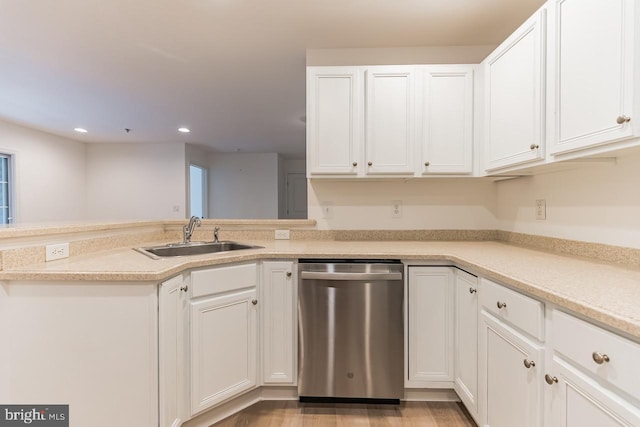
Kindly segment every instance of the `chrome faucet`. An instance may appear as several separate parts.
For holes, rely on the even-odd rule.
[[[214,229],[214,243],[219,243],[219,238],[218,234],[221,228],[216,226]]]
[[[188,225],[183,226],[183,243],[190,243],[190,240],[194,230],[196,226],[200,226],[201,224],[201,219],[195,216],[192,216],[189,221]]]

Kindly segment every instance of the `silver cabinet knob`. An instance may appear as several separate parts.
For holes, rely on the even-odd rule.
[[[545,374],[545,377],[544,377],[547,384],[552,385],[555,383],[558,383],[558,381],[557,377],[553,376],[553,377],[548,374]]]
[[[188,285],[184,285],[186,286],[180,287],[180,291],[187,292],[188,290]]]
[[[538,149],[539,147],[539,145],[537,144],[531,144],[530,147],[531,150]]]
[[[424,163],[424,166],[427,167],[430,165],[430,161],[429,163],[428,161]]]
[[[602,354],[598,352],[593,352],[592,355],[594,362],[600,365],[606,362],[609,362],[610,360],[609,356],[606,354]]]
[[[373,164],[370,160],[368,163],[368,166],[372,166]]]
[[[357,162],[353,162],[352,165],[353,167],[357,167],[358,163]]]
[[[252,302],[253,305],[257,305],[258,304],[258,300],[257,299],[253,299]]]
[[[292,275],[292,272],[286,272],[286,276],[289,277],[293,276]]]
[[[470,287],[469,289],[469,293],[472,294],[477,292],[477,289],[473,288]]]
[[[523,363],[526,368],[529,369],[536,366],[535,362],[532,360],[524,359]]]
[[[506,302],[503,302],[497,301],[497,305],[496,303],[498,309],[501,309],[506,307],[507,306]]]
[[[617,117],[616,121],[618,124],[622,124],[630,121],[631,119],[631,118],[625,115],[622,115]]]

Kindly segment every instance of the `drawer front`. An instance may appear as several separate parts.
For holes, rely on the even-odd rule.
[[[554,310],[552,323],[553,333],[553,347],[555,351],[579,366],[598,377],[607,381],[635,398],[640,400],[640,345],[594,325],[576,318],[560,311]]]
[[[253,287],[257,286],[257,268],[256,264],[248,264],[244,265],[238,265],[195,271],[191,273],[192,298],[213,294]]]
[[[536,300],[491,281],[483,278],[480,284],[480,290],[479,294],[481,303],[486,309],[497,317],[513,325],[541,341],[544,341],[544,307],[542,303]]]

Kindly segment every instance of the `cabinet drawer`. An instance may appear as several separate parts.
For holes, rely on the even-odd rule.
[[[480,285],[480,290],[479,294],[481,303],[486,309],[497,317],[506,321],[541,341],[544,339],[544,308],[542,303],[536,300],[486,279],[482,278]]]
[[[246,288],[255,287],[257,283],[257,269],[256,264],[248,264],[244,265],[237,265],[204,270],[195,271],[191,273],[191,282],[192,292],[191,296],[194,298],[210,294],[213,294]]]
[[[628,393],[636,399],[640,398],[640,345],[596,326],[554,309],[553,314],[553,346],[554,350],[589,372]]]

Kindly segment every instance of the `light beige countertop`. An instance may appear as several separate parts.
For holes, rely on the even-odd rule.
[[[265,247],[233,252],[154,260],[130,248],[109,250],[50,262],[27,265],[0,271],[0,281],[128,281],[161,281],[189,269],[238,262],[266,259],[328,258],[388,258],[421,261],[440,261],[452,263],[468,271],[497,281],[616,329],[640,340],[640,268],[634,269],[587,259],[561,255],[491,241],[471,242],[413,241],[277,241],[243,241]]]

